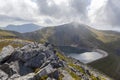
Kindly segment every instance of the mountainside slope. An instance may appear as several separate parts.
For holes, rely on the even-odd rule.
[[[87,49],[88,51],[94,49],[99,48],[97,49],[102,49],[108,52],[109,54],[109,56],[103,59],[99,60],[96,61],[90,64],[91,65],[97,69],[105,73],[110,76],[116,78],[114,79],[118,80],[120,79],[119,74],[120,74],[119,70],[120,70],[119,64],[120,66],[119,60],[120,62],[120,55],[119,57],[120,49],[120,33],[118,32],[108,31],[104,31],[93,29],[85,25],[78,24],[74,23],[69,23],[71,24],[66,24],[54,27],[50,27],[44,28],[40,30],[34,32],[28,33],[23,34],[27,36],[28,36],[29,39],[35,41],[33,40],[40,42],[49,41],[51,43],[64,48],[64,49],[70,47],[68,46],[76,48],[75,50],[80,50],[76,52],[80,52],[81,48],[83,49]],[[69,52],[74,51],[73,48],[69,48]]]
[[[0,50],[1,52],[2,48],[8,45],[12,45],[14,47],[21,47],[25,45],[26,43],[30,43],[31,41],[30,40],[26,40],[24,39],[22,34],[18,32],[5,30],[0,30]]]
[[[13,31],[3,30],[0,29],[0,39],[2,39],[6,38],[4,39],[9,38],[22,38],[22,34],[18,32]]]
[[[111,80],[111,79],[104,75],[99,73],[99,72],[94,70],[91,68],[84,65],[78,61],[74,59],[70,58],[69,58],[54,48],[53,45],[47,43],[43,45],[44,44],[33,43],[31,43],[21,48],[14,48],[11,46],[4,47],[0,55],[0,76],[2,80],[49,80],[70,80]]]
[[[71,45],[75,45],[77,47],[82,47],[93,48],[99,46],[99,43],[103,44],[102,43],[99,39],[98,41],[94,36],[97,34],[95,34],[90,30],[89,29],[86,25],[77,24],[77,25],[72,23],[71,24],[67,24],[54,27],[50,27],[44,28],[40,30],[34,32],[28,33],[23,34],[29,37],[27,38],[31,39],[30,40],[43,41],[45,40],[46,42],[46,40],[56,45],[63,46]]]

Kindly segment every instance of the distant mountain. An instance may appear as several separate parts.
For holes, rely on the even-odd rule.
[[[43,27],[41,26],[39,26],[35,24],[30,23],[32,24],[28,24],[18,25],[9,25],[4,28],[4,30],[8,30],[20,32],[20,33],[31,32],[39,29]]]

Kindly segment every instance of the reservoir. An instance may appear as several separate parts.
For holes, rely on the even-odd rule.
[[[100,52],[87,52],[83,53],[77,54],[79,53],[75,54],[77,53],[70,53],[69,56],[74,58],[85,64],[90,63],[99,59],[103,58],[103,57],[107,56],[107,55],[99,53]]]
[[[107,56],[108,56],[108,53],[106,51],[99,49],[92,50],[92,51],[85,48],[79,48],[68,46],[59,46],[59,48],[63,53],[64,51],[65,55],[72,57],[76,59],[85,64],[90,63],[94,61],[98,60]]]

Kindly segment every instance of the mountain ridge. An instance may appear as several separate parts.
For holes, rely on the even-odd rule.
[[[56,49],[50,43],[40,44],[39,44],[35,42],[34,43],[30,43],[26,45],[21,48],[14,48],[11,46],[4,47],[0,55],[0,73],[1,79],[6,80],[19,80],[17,79],[24,80],[46,80],[48,79],[53,80],[51,79],[58,80],[67,80],[65,79],[72,80],[84,80],[88,79],[97,80],[95,79],[104,80],[112,80],[111,78],[107,77],[107,76],[100,73],[85,65],[84,65],[78,61],[72,58],[70,58],[66,56],[62,53]]]
[[[39,29],[43,27],[38,25],[31,23],[27,24],[17,25],[9,25],[3,28],[4,30],[8,30],[20,32],[20,33],[31,32]]]

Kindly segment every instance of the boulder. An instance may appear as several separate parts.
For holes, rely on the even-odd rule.
[[[35,50],[26,51],[28,50],[21,52],[19,56],[19,59],[25,62],[32,58],[38,54],[41,53]]]
[[[14,48],[12,46],[8,45],[8,46],[3,48],[0,54],[0,62],[1,64],[5,62],[7,59],[8,61],[9,56],[14,52]]]
[[[61,64],[62,62],[54,60],[54,61],[51,62],[52,67],[54,68],[58,68],[64,66]]]
[[[0,80],[7,80],[8,78],[8,76],[4,71],[0,70]]]
[[[10,64],[5,63],[5,65],[4,63],[1,67],[0,65],[0,69],[6,73],[6,75],[7,73],[9,77],[16,73],[18,73],[14,70],[15,69],[11,67]]]
[[[55,80],[59,80],[60,72],[57,70],[55,70],[55,71],[49,74],[48,76],[55,79]]]
[[[20,76],[16,74],[17,75],[14,75],[7,80],[36,80],[33,78],[35,74],[34,73],[30,73],[24,76]]]
[[[21,76],[26,75],[29,73],[32,73],[33,71],[33,69],[29,67],[25,66],[23,62],[19,61],[18,64],[19,64],[18,67],[18,71]]]
[[[21,76],[19,74],[15,74],[11,76],[8,80],[15,80]]]
[[[37,68],[41,66],[45,61],[46,59],[46,55],[45,57],[44,53],[41,53],[36,56],[27,61],[26,60],[25,66],[33,68]]]
[[[37,80],[41,77],[49,74],[55,71],[55,70],[49,63],[48,65],[38,72],[35,77]]]

